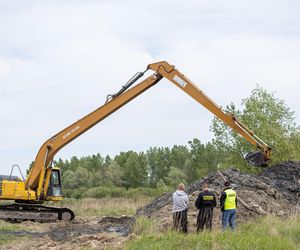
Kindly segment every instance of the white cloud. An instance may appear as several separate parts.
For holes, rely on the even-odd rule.
[[[10,66],[8,62],[1,58],[0,59],[0,79],[5,77],[6,76],[10,73]]]
[[[300,79],[299,30],[299,3],[295,1],[276,2],[272,1],[221,1],[191,1],[187,4],[180,1],[130,1],[25,1],[0,2],[0,114],[1,118],[0,129],[1,172],[9,173],[9,165],[18,161],[25,169],[34,157],[43,141],[70,124],[104,103],[107,94],[115,92],[137,71],[143,71],[148,63],[166,59],[184,73],[215,101],[223,106],[231,102],[239,103],[242,98],[247,97],[257,83],[271,91],[277,90],[277,96],[284,98],[292,109],[299,115],[300,109],[296,90]],[[99,152],[113,154],[130,149],[143,150],[154,145],[159,146],[188,143],[186,142],[196,136],[204,141],[211,139],[209,128],[212,115],[189,97],[163,79],[158,85],[149,90],[62,150],[57,156],[65,158],[74,155],[85,155]]]

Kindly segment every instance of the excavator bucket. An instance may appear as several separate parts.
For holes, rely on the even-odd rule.
[[[260,151],[255,151],[247,153],[245,157],[244,158],[247,163],[248,161],[248,163],[258,167],[265,167],[267,166],[267,162],[266,158],[262,152]]]

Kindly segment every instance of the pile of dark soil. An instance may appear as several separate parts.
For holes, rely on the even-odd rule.
[[[222,175],[233,184],[239,198],[237,219],[238,223],[255,219],[259,216],[271,214],[284,217],[294,215],[300,211],[298,205],[300,201],[300,162],[287,161],[270,167],[258,175],[246,174],[234,169],[230,169],[222,171]],[[162,231],[169,230],[172,226],[172,193],[168,193],[163,196],[156,199],[137,211],[137,215],[143,215],[154,219],[158,221]],[[224,181],[219,173],[215,172],[210,174],[205,178],[195,182],[186,189],[190,199],[190,205],[188,214],[190,231],[195,231],[196,225],[197,210],[194,205],[196,199],[201,188],[203,182],[208,182],[212,190],[219,196],[224,187],[223,185]],[[214,228],[220,228],[220,218],[221,214],[219,204],[214,212]]]
[[[260,179],[266,183],[276,188],[276,190],[280,191],[284,198],[296,205],[299,203],[300,197],[300,162],[287,161],[282,163],[274,165],[270,168],[266,169],[260,176]]]

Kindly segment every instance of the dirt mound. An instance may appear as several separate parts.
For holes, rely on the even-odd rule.
[[[270,185],[274,187],[284,195],[286,199],[295,204],[295,205],[299,203],[300,197],[300,162],[286,161],[279,164],[274,165],[270,168],[267,169],[259,176],[261,180]]]
[[[196,218],[198,212],[194,205],[196,199],[203,182],[208,182],[212,190],[219,196],[224,187],[223,186],[224,181],[221,175],[231,182],[236,190],[239,198],[237,219],[238,223],[246,221],[252,220],[258,216],[271,214],[278,216],[291,216],[299,211],[298,205],[300,198],[300,164],[295,162],[288,161],[274,166],[267,169],[260,175],[254,175],[242,173],[235,169],[224,170],[221,174],[217,172],[209,174],[206,178],[196,181],[185,190],[189,196],[190,204],[188,215],[190,231],[195,231],[196,227]],[[137,215],[142,215],[153,218],[158,221],[162,231],[172,228],[172,193],[168,193],[163,196],[156,199],[137,211]],[[213,223],[215,228],[220,228],[220,207],[218,205],[214,212],[215,213]]]

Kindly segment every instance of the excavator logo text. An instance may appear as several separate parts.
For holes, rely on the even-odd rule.
[[[173,80],[181,86],[184,87],[187,85],[187,82],[186,82],[179,77],[180,76],[175,75],[173,78]]]
[[[73,129],[69,131],[64,135],[63,135],[62,139],[64,140],[65,139],[79,129],[80,129],[80,127],[78,124],[77,126],[73,128]]]

